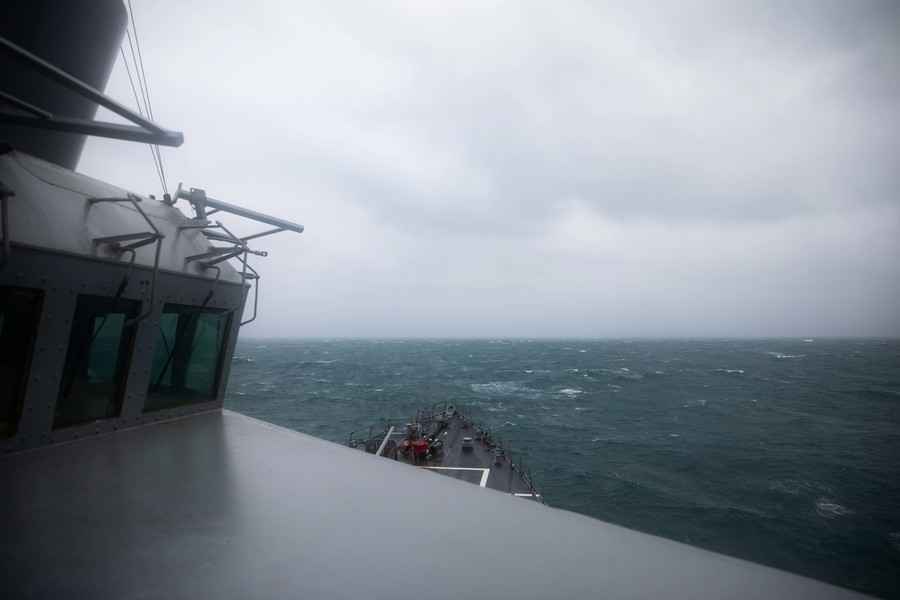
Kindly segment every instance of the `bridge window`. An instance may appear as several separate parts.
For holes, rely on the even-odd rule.
[[[217,395],[224,343],[229,327],[231,313],[227,311],[171,304],[166,304],[163,309],[155,347],[150,384],[144,412],[214,400]]]
[[[140,302],[116,298],[83,295],[79,297],[72,326],[60,392],[56,407],[54,422],[55,429],[120,415],[128,367],[132,351],[135,327],[128,322],[139,314]]]
[[[30,362],[36,337],[43,296],[40,291],[13,287],[0,287],[0,383],[0,438],[7,438],[15,435],[22,412],[25,390],[30,367]]]

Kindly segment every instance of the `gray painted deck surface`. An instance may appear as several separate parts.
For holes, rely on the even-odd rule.
[[[477,485],[483,482],[485,487],[508,493],[529,495],[533,493],[519,469],[513,468],[508,456],[504,455],[502,459],[498,461],[490,448],[485,445],[477,434],[476,426],[457,413],[447,420],[446,427],[439,436],[443,443],[443,452],[419,466],[434,469],[436,473]],[[392,437],[396,442],[400,442],[406,434],[404,427],[397,427]],[[464,437],[474,438],[470,450],[466,451],[463,446]],[[412,460],[399,455],[398,460],[410,464]]]
[[[216,411],[0,458],[0,525],[2,529],[0,586],[9,598],[70,597],[139,598],[510,598],[851,598],[859,595],[822,583],[640,533],[466,483],[273,426],[227,411]]]

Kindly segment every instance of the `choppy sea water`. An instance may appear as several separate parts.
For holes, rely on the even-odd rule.
[[[351,430],[363,431],[385,419],[404,423],[419,407],[451,401],[496,432],[531,469],[549,505],[886,597],[900,597],[900,340],[473,340],[240,340],[233,365],[225,405],[231,409],[335,442],[344,442]]]

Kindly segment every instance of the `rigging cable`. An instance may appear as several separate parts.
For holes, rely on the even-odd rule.
[[[137,50],[138,62],[140,69],[140,81],[142,81],[142,87],[145,91],[146,95],[146,102],[147,110],[151,120],[155,122],[155,115],[152,106],[150,88],[144,65],[137,27],[131,0],[127,0],[128,10],[134,36],[134,43]],[[168,193],[168,187],[164,164],[159,146],[155,145],[156,152],[164,185],[164,194]]]
[[[144,115],[144,111],[136,88],[135,86],[124,50],[122,46],[120,46],[120,52],[126,71],[138,110],[139,114]],[[154,165],[155,170],[159,178],[160,184],[165,191],[165,183],[156,153],[155,153],[152,145],[148,145]]]
[[[146,100],[148,112],[151,119],[155,119],[153,112],[152,105],[150,101],[150,90],[146,75],[140,47],[139,38],[135,22],[133,8],[132,10],[131,0],[127,0],[128,10],[134,35],[134,42],[137,49],[137,54],[140,67],[140,71],[143,87],[146,91]]]
[[[137,35],[135,34],[133,43],[131,34],[126,25],[126,34],[130,49],[132,65],[134,66],[135,75],[144,105],[144,109],[142,114],[146,114],[151,121],[155,120],[152,111],[149,90],[145,88],[142,80],[146,77],[141,73],[142,67],[142,63],[139,67],[139,59],[135,52],[135,47],[137,44]],[[151,151],[154,152],[155,160],[158,165],[159,174],[163,188],[163,194],[167,193],[168,188],[160,150],[158,145],[150,145]]]
[[[132,64],[134,68],[134,77],[133,79],[122,45],[120,49],[138,109],[141,115],[146,115],[151,121],[155,121],[148,81],[143,61],[133,8],[130,0],[127,0],[128,14],[131,26],[129,29],[127,21],[125,30],[130,51]],[[160,183],[163,189],[163,199],[168,195],[168,186],[162,154],[158,145],[154,144],[149,146]],[[137,93],[140,89],[140,99]],[[135,87],[135,78],[138,82]],[[144,102],[142,107],[141,98]]]
[[[154,120],[149,105],[149,100],[148,95],[143,85],[141,78],[140,70],[133,40],[130,30],[126,28],[126,36],[129,45],[131,60],[134,67],[135,75],[143,104],[143,111],[150,120]]]

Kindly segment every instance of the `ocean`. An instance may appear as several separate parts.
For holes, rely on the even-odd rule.
[[[900,340],[846,339],[670,340],[306,340],[241,339],[233,362],[225,405],[230,409],[342,444],[352,431],[363,432],[385,420],[405,424],[418,408],[452,402],[501,437],[516,457],[528,466],[549,505],[884,597],[900,596]]]

